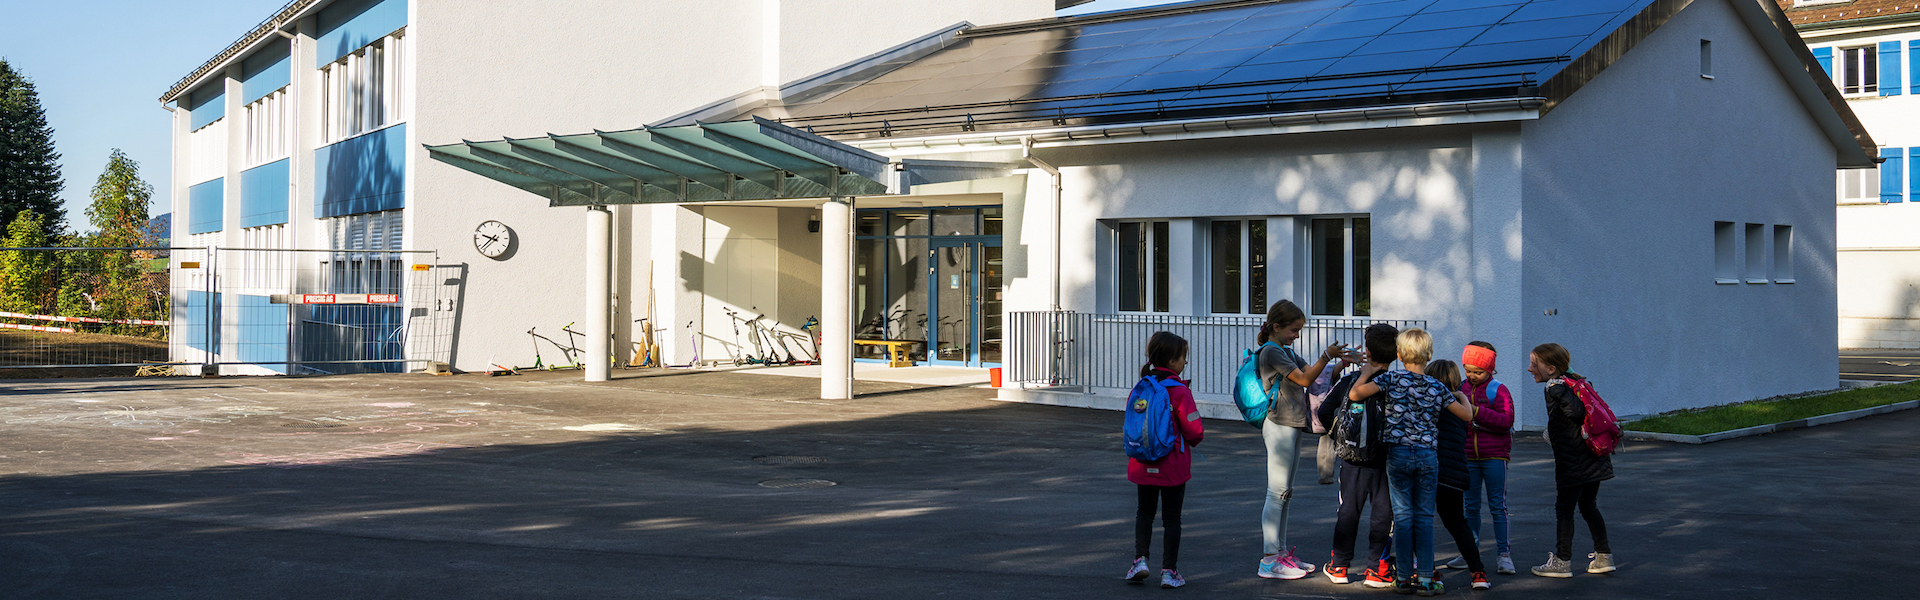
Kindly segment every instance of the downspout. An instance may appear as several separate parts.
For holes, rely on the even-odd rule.
[[[1050,311],[1059,313],[1062,309],[1061,272],[1063,242],[1061,238],[1062,230],[1062,176],[1059,169],[1041,159],[1033,154],[1033,140],[1031,136],[1022,138],[1022,156],[1033,165],[1049,174],[1052,179],[1052,196],[1053,224]]]

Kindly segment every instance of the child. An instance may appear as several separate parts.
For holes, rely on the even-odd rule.
[[[1493,523],[1497,556],[1496,572],[1509,576],[1516,572],[1511,556],[1505,481],[1511,446],[1511,432],[1514,416],[1511,394],[1507,387],[1492,378],[1496,373],[1497,351],[1489,342],[1473,341],[1463,351],[1461,362],[1465,377],[1460,388],[1474,404],[1474,416],[1470,424],[1466,449],[1469,467],[1469,477],[1464,509],[1466,518],[1476,543],[1480,538],[1480,508],[1483,495]]]
[[[1394,515],[1394,538],[1397,558],[1395,592],[1430,596],[1445,593],[1443,584],[1419,573],[1434,571],[1432,518],[1435,510],[1437,478],[1437,412],[1454,400],[1453,391],[1422,372],[1432,350],[1432,339],[1424,330],[1415,328],[1400,333],[1396,341],[1397,359],[1403,362],[1404,369],[1382,372],[1392,362],[1381,357],[1370,357],[1368,366],[1361,371],[1363,381],[1379,372],[1380,378],[1354,386],[1349,393],[1350,400],[1359,400],[1383,391],[1388,395],[1383,414],[1386,423],[1381,438],[1388,446],[1387,472]]]
[[[1530,355],[1529,371],[1537,382],[1549,384],[1544,394],[1548,418],[1547,433],[1555,461],[1557,546],[1545,564],[1532,568],[1533,573],[1540,576],[1562,578],[1571,577],[1571,548],[1574,531],[1573,512],[1577,506],[1588,525],[1595,549],[1587,569],[1588,573],[1607,573],[1616,569],[1608,541],[1603,518],[1597,507],[1597,495],[1600,483],[1614,477],[1610,456],[1595,455],[1587,446],[1581,430],[1586,416],[1584,404],[1570,388],[1563,384],[1563,379],[1584,379],[1569,370],[1571,354],[1563,347],[1552,342],[1535,347]]]
[[[1472,588],[1480,591],[1491,588],[1476,544],[1467,523],[1463,506],[1469,479],[1469,467],[1466,447],[1470,422],[1474,420],[1473,405],[1464,393],[1452,392],[1455,399],[1438,416],[1437,427],[1439,432],[1438,457],[1438,487],[1436,491],[1436,507],[1438,515],[1459,549],[1464,566],[1470,570]],[[1439,381],[1450,390],[1457,389],[1462,379],[1459,367],[1450,360],[1438,359],[1427,364],[1425,373]],[[1436,571],[1434,580],[1441,579]]]
[[[1315,570],[1315,565],[1296,559],[1292,548],[1286,545],[1288,511],[1302,430],[1309,427],[1309,405],[1306,388],[1318,379],[1331,359],[1345,355],[1345,344],[1336,342],[1320,354],[1316,362],[1309,365],[1292,348],[1306,322],[1304,312],[1290,300],[1282,299],[1272,305],[1258,335],[1259,344],[1258,367],[1264,389],[1276,390],[1268,418],[1261,430],[1267,451],[1268,489],[1262,512],[1263,556],[1257,570],[1258,577],[1290,580],[1304,578]]]
[[[1135,531],[1136,556],[1125,578],[1131,583],[1142,583],[1148,576],[1147,562],[1152,532],[1152,520],[1157,507],[1161,515],[1164,533],[1161,587],[1176,588],[1184,585],[1184,579],[1177,571],[1181,513],[1186,483],[1190,480],[1191,456],[1188,449],[1202,442],[1204,431],[1191,391],[1183,385],[1168,387],[1169,403],[1174,413],[1174,420],[1185,443],[1166,456],[1150,462],[1129,458],[1128,480],[1137,485],[1138,507]],[[1163,381],[1169,377],[1186,384],[1178,378],[1187,364],[1188,341],[1172,333],[1161,331],[1151,335],[1146,348],[1148,363],[1141,368],[1141,376]]]
[[[1323,572],[1336,584],[1348,583],[1361,513],[1371,507],[1368,535],[1369,551],[1365,558],[1365,586],[1377,588],[1390,587],[1393,581],[1388,546],[1393,519],[1386,473],[1386,462],[1383,455],[1379,460],[1360,462],[1343,460],[1338,472],[1339,502],[1331,557]],[[1398,330],[1390,324],[1375,323],[1364,329],[1365,356],[1380,357],[1382,368],[1389,366],[1397,353],[1395,347]],[[1332,387],[1339,394],[1324,401],[1317,416],[1327,428],[1333,427],[1336,411],[1351,409],[1344,392],[1353,386],[1366,381],[1358,372],[1348,375]],[[1365,410],[1375,410],[1386,401],[1384,395],[1377,393],[1364,399]]]

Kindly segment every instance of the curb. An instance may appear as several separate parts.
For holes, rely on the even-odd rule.
[[[1903,402],[1771,424],[1750,427],[1702,435],[1690,435],[1632,431],[1623,431],[1623,437],[1630,440],[1657,441],[1691,444],[1704,444],[1730,439],[1776,433],[1852,420],[1870,416],[1911,409],[1920,408],[1920,399]]]

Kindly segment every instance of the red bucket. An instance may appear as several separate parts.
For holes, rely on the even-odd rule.
[[[990,381],[991,387],[998,388],[1002,387],[1003,379],[1002,368],[989,368]]]

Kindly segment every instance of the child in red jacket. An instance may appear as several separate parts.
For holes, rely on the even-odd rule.
[[[1186,484],[1191,477],[1191,456],[1189,449],[1202,441],[1204,431],[1192,394],[1185,385],[1168,387],[1169,403],[1186,447],[1177,447],[1167,456],[1149,462],[1129,458],[1128,480],[1137,485],[1138,507],[1135,531],[1136,556],[1126,576],[1128,583],[1142,583],[1149,576],[1147,563],[1152,532],[1152,520],[1157,508],[1161,514],[1164,533],[1161,585],[1164,589],[1184,586],[1184,578],[1176,571],[1180,529],[1180,517]],[[1153,334],[1148,341],[1146,351],[1148,363],[1141,368],[1141,377],[1152,376],[1159,380],[1178,378],[1187,364],[1188,341],[1172,333],[1161,331]]]

